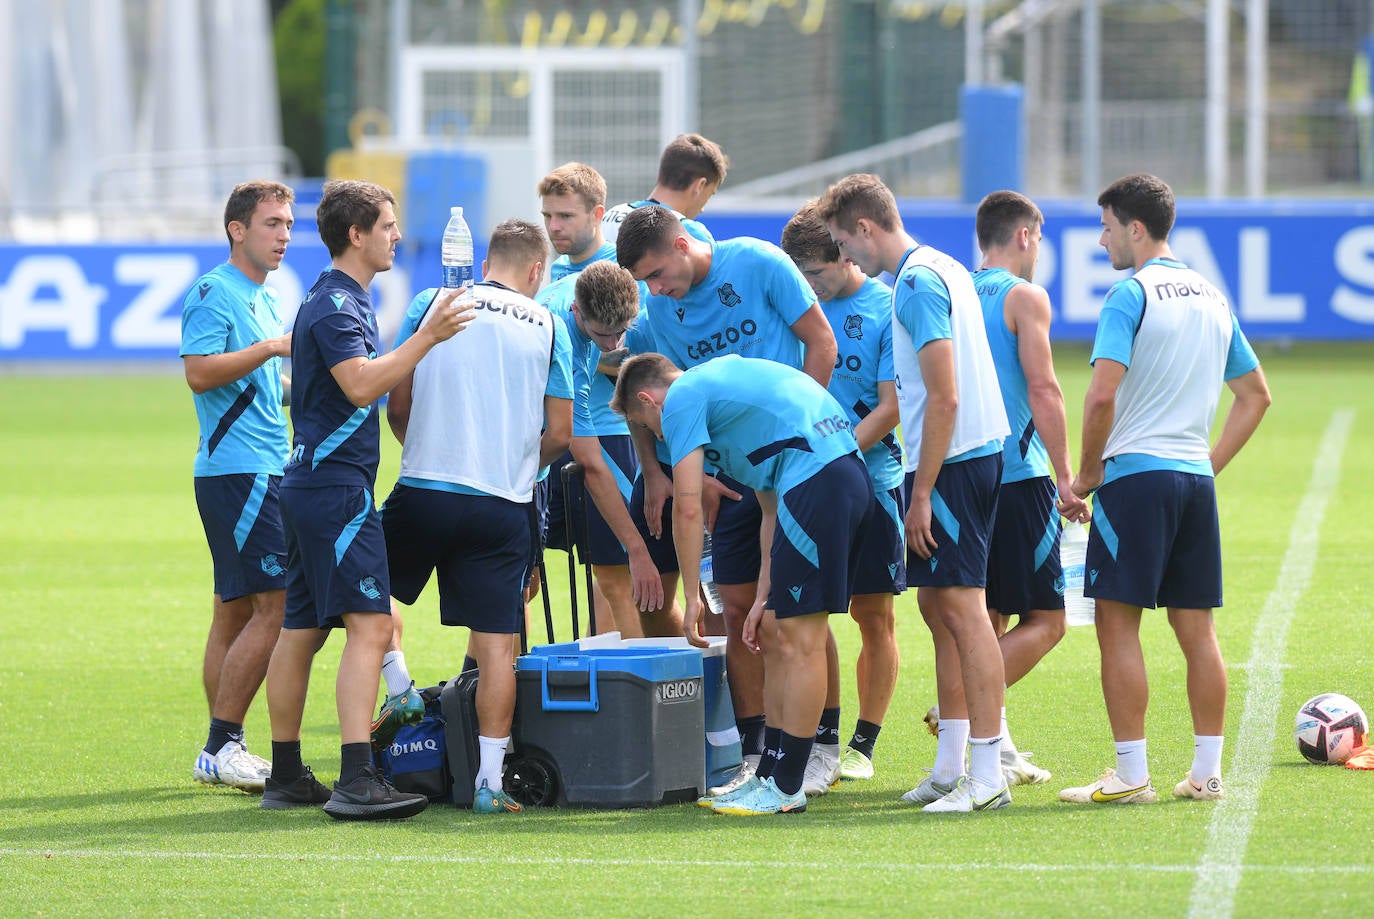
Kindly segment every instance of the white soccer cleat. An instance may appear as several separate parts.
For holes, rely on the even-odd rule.
[[[1193,780],[1190,772],[1174,787],[1174,796],[1199,800],[1218,800],[1224,798],[1225,793],[1219,776],[1210,776],[1200,785]]]
[[[1120,804],[1151,804],[1156,802],[1158,796],[1147,778],[1143,784],[1131,787],[1121,780],[1112,769],[1108,769],[1099,780],[1087,786],[1066,788],[1060,791],[1059,796],[1060,800],[1072,803]]]
[[[1052,777],[1052,773],[1030,762],[1033,754],[1003,748],[1000,759],[1002,773],[1007,786],[1012,787],[1023,785],[1038,785],[1048,782]]]
[[[922,811],[933,813],[969,813],[1004,808],[1011,804],[1011,798],[1008,787],[1004,784],[999,789],[989,786],[968,776],[961,776],[954,789],[939,799],[926,805]]]
[[[954,790],[958,784],[958,779],[948,784],[935,781],[932,775],[927,775],[916,787],[900,796],[902,801],[912,804],[928,804],[939,800]]]
[[[250,761],[254,763],[262,774],[266,776],[271,774],[271,762],[249,751],[246,742],[240,742],[241,748]]]
[[[722,784],[708,788],[703,798],[718,798],[736,791],[746,783],[756,773],[756,765],[745,759],[730,778]]]
[[[232,740],[225,743],[218,752],[213,756],[203,750],[199,752],[193,770],[195,780],[204,784],[230,786],[249,792],[261,793],[264,789],[266,778],[271,775],[270,765],[264,770],[258,763],[260,759],[252,756],[241,743]]]
[[[840,778],[840,758],[837,745],[814,744],[806,765],[802,786],[803,793],[809,797],[825,795],[828,791],[838,785]]]

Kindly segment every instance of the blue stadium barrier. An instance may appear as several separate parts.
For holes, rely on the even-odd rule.
[[[1334,340],[1374,338],[1374,204],[1286,200],[1248,203],[1183,201],[1171,242],[1176,254],[1222,286],[1252,340]],[[195,278],[228,256],[223,241],[196,244],[41,246],[0,244],[0,362],[175,359],[178,353],[181,302]],[[1047,218],[1037,281],[1048,288],[1054,308],[1055,339],[1090,341],[1103,295],[1127,273],[1112,270],[1098,244],[1100,211],[1076,202],[1041,202]],[[902,202],[905,223],[917,238],[973,265],[977,255],[973,227],[974,206],[946,201]],[[414,292],[435,282],[438,256],[419,261],[403,247],[393,271],[379,276],[373,291],[384,336],[394,328]],[[283,265],[268,281],[279,290],[288,317],[329,258],[319,239],[297,231]],[[737,212],[708,210],[703,220],[719,239],[748,234],[776,242],[790,210]],[[486,242],[475,240],[479,265]]]

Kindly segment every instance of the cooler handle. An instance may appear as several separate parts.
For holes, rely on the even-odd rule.
[[[588,699],[569,699],[555,700],[550,697],[549,680],[550,665],[554,659],[547,660],[541,672],[542,707],[544,711],[599,711],[598,674],[597,658],[580,658],[578,667],[565,669],[582,669],[583,662],[588,673]]]

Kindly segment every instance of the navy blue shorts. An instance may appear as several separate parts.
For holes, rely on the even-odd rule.
[[[768,604],[779,620],[819,612],[845,613],[855,592],[855,577],[863,550],[862,534],[877,506],[866,465],[856,453],[835,459],[814,475],[787,491],[778,501],[778,519],[771,549],[771,581]]]
[[[1222,576],[1220,534],[1213,477],[1172,471],[1149,471],[1124,476],[1101,486],[1096,493],[1085,563],[1084,594],[1089,597],[1112,600],[1139,607],[1209,609],[1222,606]]]
[[[287,571],[284,628],[295,629],[342,627],[345,613],[374,612],[390,615],[390,590],[385,541],[380,517],[374,505],[371,489],[362,485],[343,485],[314,488],[281,487],[280,502],[287,549]]]
[[[548,475],[544,481],[546,500],[543,510],[542,523],[543,547],[567,551],[571,548],[570,536],[566,527],[566,507],[562,474],[563,468],[572,461],[571,451],[567,451],[550,465]],[[575,481],[569,481],[569,491],[582,488],[579,478]]]
[[[938,547],[929,559],[923,559],[908,550],[908,584],[918,587],[985,587],[989,545],[996,512],[1002,464],[1001,453],[945,464],[939,472],[931,498],[932,514],[932,531]],[[907,475],[906,488],[910,496],[914,472]]]
[[[280,475],[246,474],[194,477],[196,501],[212,557],[215,593],[225,602],[254,594],[284,589],[286,581],[286,546],[279,505]]]
[[[567,503],[563,503],[560,487],[560,513],[570,509],[571,519],[563,530],[563,540],[569,531],[575,534],[579,557],[582,562],[594,565],[623,566],[628,564],[628,555],[587,490],[584,476],[580,475],[569,482]],[[599,436],[602,459],[615,479],[621,494],[631,491],[638,472],[637,456],[630,435]]]
[[[386,501],[382,513],[393,595],[404,604],[414,604],[434,571],[438,573],[440,620],[446,626],[464,626],[480,633],[517,634],[524,610],[523,589],[531,568],[530,546],[536,511],[532,504],[519,504],[495,496],[462,494],[397,484]]]
[[[1064,581],[1060,559],[1059,546],[1062,524],[1055,505],[1057,492],[1054,480],[1046,476],[1003,484],[1000,488],[991,544],[989,549],[986,593],[987,607],[1003,615],[1020,615],[1037,610],[1062,610],[1065,606],[1063,597]]]
[[[635,479],[629,507],[632,518],[646,546],[652,560],[661,574],[677,573],[679,569],[672,529],[672,517],[673,501],[670,495],[664,506],[662,512],[662,537],[657,539],[650,535],[644,511],[645,486],[643,476],[639,475]],[[672,475],[672,468],[661,462],[658,466],[671,481]]]
[[[727,498],[721,500],[715,527],[712,531],[712,558],[714,582],[718,585],[739,585],[757,582],[761,564],[760,532],[762,524],[762,512],[752,489],[721,473],[717,477],[722,484],[742,495],[741,500],[737,501]]]
[[[863,548],[856,571],[854,589],[854,595],[883,594],[899,594],[906,590],[907,584],[904,519],[906,507],[904,488],[898,487],[875,494],[875,506],[860,537]]]

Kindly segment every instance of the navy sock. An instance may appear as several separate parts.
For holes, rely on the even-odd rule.
[[[371,766],[373,762],[371,747],[370,743],[350,743],[341,745],[341,755],[340,784],[346,784],[360,777],[367,767]]]
[[[773,773],[773,779],[779,790],[788,795],[796,794],[801,788],[805,769],[814,741],[814,737],[798,737],[780,731],[780,755]]]
[[[875,743],[881,729],[881,725],[859,719],[856,723],[854,733],[849,743],[850,747],[863,754],[871,760]]]
[[[460,673],[464,673],[469,671],[478,669],[478,665],[476,659],[469,655],[465,655]]]
[[[839,746],[839,738],[840,708],[838,706],[833,708],[823,708],[818,728],[815,735],[815,743]]]
[[[762,754],[757,770],[757,774],[760,779],[765,779],[774,774],[778,759],[780,744],[781,728],[765,727]]]
[[[213,755],[218,753],[223,746],[232,740],[242,740],[243,734],[243,725],[214,718],[211,718],[210,725],[205,751]]]
[[[741,737],[742,755],[758,755],[763,753],[765,749],[765,715],[757,715],[736,720],[736,725]]]
[[[288,784],[303,776],[304,768],[301,756],[301,748],[300,741],[282,742],[273,741],[271,745],[272,749],[272,778],[275,783],[282,784]]]

